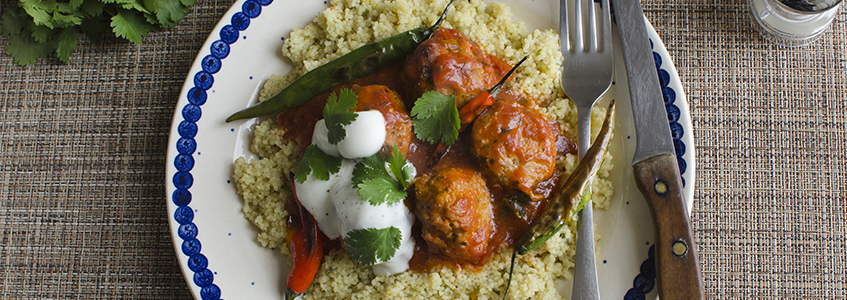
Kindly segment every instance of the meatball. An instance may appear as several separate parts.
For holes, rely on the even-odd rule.
[[[500,99],[474,122],[472,129],[472,151],[503,185],[520,190],[528,195],[534,201],[540,200],[545,197],[544,193],[535,190],[536,185],[552,176],[556,165],[556,144],[558,132],[538,110],[529,105],[529,101],[519,99],[514,94],[507,92],[500,95]]]
[[[429,247],[431,252],[442,253],[454,259],[477,263],[485,256],[489,238],[492,231],[492,211],[491,196],[482,175],[473,170],[460,167],[446,167],[435,170],[419,178],[416,183],[416,200],[415,204],[417,217],[422,221],[422,235]]]
[[[455,95],[457,107],[461,107],[471,99],[480,93],[494,86],[511,68],[509,64],[494,56],[487,54],[474,42],[463,35],[459,31],[442,27],[433,34],[430,38],[419,45],[407,61],[401,75],[401,81],[407,96],[407,104],[412,105],[424,92],[436,90],[446,95]]]
[[[385,146],[392,147],[396,144],[404,155],[407,153],[412,137],[412,122],[403,102],[395,92],[387,87],[382,85],[370,85],[366,86],[354,86],[353,89],[357,94],[358,100],[356,110],[359,111],[376,110],[381,112],[386,122],[386,133]]]

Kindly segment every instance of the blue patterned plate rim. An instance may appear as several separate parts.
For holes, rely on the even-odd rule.
[[[168,150],[165,179],[167,195],[168,219],[177,256],[184,275],[195,299],[211,300],[222,299],[224,295],[237,299],[240,294],[237,289],[226,290],[222,288],[228,282],[216,281],[217,270],[226,270],[230,260],[212,260],[210,256],[216,258],[222,256],[218,252],[231,252],[220,248],[226,248],[227,242],[221,242],[223,232],[214,232],[220,226],[230,226],[230,224],[214,224],[202,218],[204,214],[198,210],[204,201],[214,201],[207,198],[198,198],[210,184],[205,182],[209,174],[204,172],[207,164],[201,157],[201,148],[216,154],[215,145],[202,144],[211,140],[209,131],[216,133],[228,131],[236,133],[236,125],[220,124],[222,120],[207,121],[210,115],[227,115],[231,110],[221,111],[217,103],[225,92],[215,90],[221,86],[227,88],[226,84],[215,85],[215,77],[227,77],[221,72],[229,61],[238,61],[244,58],[231,56],[235,48],[242,47],[239,41],[247,39],[252,21],[256,20],[273,4],[273,0],[239,0],[225,14],[210,35],[194,62],[181,92],[174,115]],[[647,26],[665,99],[679,164],[685,183],[685,196],[690,210],[693,203],[694,167],[693,138],[689,110],[679,77],[666,49],[652,26]],[[654,289],[650,278],[656,274],[649,268],[652,261],[651,249],[641,255],[646,258],[638,267],[639,272],[633,274],[632,287],[624,294],[624,299],[642,299]],[[227,236],[242,233],[243,228],[234,228]],[[226,198],[236,197],[233,186],[227,186],[232,194]],[[213,211],[214,217],[226,215]],[[229,162],[225,159],[221,159],[221,165]],[[261,248],[255,242],[250,247]],[[278,285],[273,287],[277,292],[281,291]],[[256,286],[255,280],[249,285]],[[231,174],[224,174],[225,179]]]

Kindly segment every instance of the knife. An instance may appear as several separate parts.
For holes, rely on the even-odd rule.
[[[655,257],[659,298],[664,299],[703,299],[704,295],[696,250],[692,237],[692,232],[683,195],[681,179],[652,52],[649,44],[644,17],[639,0],[618,0],[613,2],[615,19],[617,23],[630,94],[636,134],[636,147],[632,166],[636,184],[647,201],[651,211],[655,234]]]

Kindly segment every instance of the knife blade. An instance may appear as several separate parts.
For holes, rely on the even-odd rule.
[[[661,299],[703,299],[704,295],[695,246],[683,194],[681,178],[678,167],[666,112],[654,61],[647,34],[644,17],[639,0],[618,0],[613,2],[615,18],[619,29],[619,35],[629,88],[636,134],[636,147],[632,166],[636,184],[647,201],[651,211],[653,221],[655,238],[655,257],[657,276],[658,292]]]

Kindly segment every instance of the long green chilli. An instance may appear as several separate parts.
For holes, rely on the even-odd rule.
[[[516,255],[523,255],[539,247],[564,227],[577,211],[573,209],[573,205],[581,203],[584,197],[591,197],[586,193],[604,158],[612,133],[612,123],[615,113],[615,101],[611,100],[600,132],[592,145],[587,151],[573,172],[545,209],[526,234],[516,243],[512,258],[509,279],[504,297],[508,291],[511,280]]]
[[[398,62],[413,52],[421,43],[427,39],[440,27],[453,1],[451,0],[445,8],[439,19],[431,27],[420,27],[397,34],[380,41],[367,44],[308,72],[300,77],[274,96],[256,105],[237,112],[227,118],[226,122],[283,112],[301,105],[322,92],[334,87],[368,75]]]

